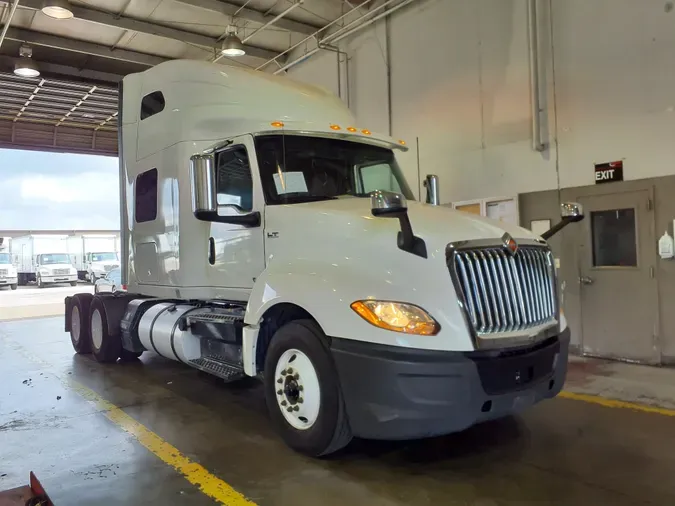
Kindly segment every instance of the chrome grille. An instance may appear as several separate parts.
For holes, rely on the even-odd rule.
[[[554,268],[550,250],[543,247],[521,246],[514,255],[501,246],[480,248],[455,250],[449,260],[449,265],[462,294],[464,303],[474,330],[479,334],[489,334],[518,331],[556,321],[557,303]]]
[[[7,276],[8,272],[8,270],[6,269],[0,269],[0,276]]]
[[[67,275],[71,272],[70,271],[68,268],[65,268],[61,269],[54,269],[53,271],[53,275]]]

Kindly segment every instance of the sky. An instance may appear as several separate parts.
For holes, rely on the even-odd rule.
[[[49,229],[53,230],[92,229],[119,229],[118,158],[112,157],[53,153],[7,149],[0,149],[0,229]]]

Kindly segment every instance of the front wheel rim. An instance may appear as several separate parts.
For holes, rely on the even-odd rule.
[[[309,357],[301,351],[296,349],[289,349],[282,354],[277,363],[275,371],[275,396],[277,404],[286,421],[294,428],[298,430],[308,430],[314,425],[319,415],[321,399],[321,393],[318,375]]]
[[[92,343],[96,350],[100,350],[102,345],[103,337],[103,329],[101,313],[97,308],[92,312],[91,321],[91,331]]]

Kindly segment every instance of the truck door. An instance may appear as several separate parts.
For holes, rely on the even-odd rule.
[[[215,161],[217,201],[219,205],[218,214],[222,216],[235,216],[258,211],[261,216],[260,226],[251,227],[243,225],[212,222],[210,226],[209,249],[209,280],[215,286],[225,288],[250,290],[265,266],[263,233],[264,227],[264,200],[253,139],[250,134],[232,139],[232,143],[216,153]]]

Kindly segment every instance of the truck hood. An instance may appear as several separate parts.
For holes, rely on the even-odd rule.
[[[414,234],[439,247],[443,247],[450,242],[483,239],[495,239],[497,245],[506,231],[515,239],[528,239],[535,240],[540,238],[528,230],[515,225],[459,211],[443,206],[434,206],[413,201],[408,201],[408,213]],[[370,198],[345,197],[334,200],[284,206],[291,207],[300,214],[320,216],[321,220],[335,223],[340,222],[353,225],[360,223],[366,228],[390,227],[399,230],[398,219],[375,218],[371,212]]]
[[[104,266],[111,265],[118,267],[120,266],[120,261],[116,260],[106,260],[102,261],[99,261],[91,262],[92,267],[99,267],[103,268]]]

